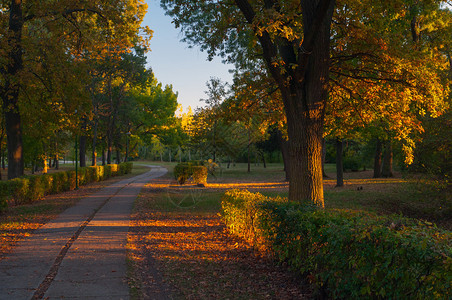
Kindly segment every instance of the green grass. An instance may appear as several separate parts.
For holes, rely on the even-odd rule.
[[[383,214],[398,214],[414,218],[422,219],[433,222],[448,230],[452,230],[452,205],[450,188],[444,187],[433,181],[420,181],[396,178],[375,180],[371,178],[373,172],[356,172],[346,173],[345,177],[351,179],[344,188],[334,188],[335,164],[326,164],[325,169],[330,178],[324,192],[326,209],[339,209],[362,210]],[[206,190],[186,189],[188,190],[167,191],[159,201],[161,209],[168,210],[194,212],[205,212],[214,213],[219,211],[221,198],[224,192],[210,192]],[[251,173],[247,173],[247,163],[238,163],[227,168],[225,163],[217,171],[216,178],[209,176],[208,183],[225,182],[282,182],[285,176],[282,164],[269,164],[264,169],[261,163],[259,166],[251,165]],[[288,191],[261,191],[264,195],[273,197],[277,196],[288,197]],[[170,169],[177,163],[165,163],[164,166]],[[171,171],[167,176],[172,176]],[[152,164],[160,164],[158,161]]]

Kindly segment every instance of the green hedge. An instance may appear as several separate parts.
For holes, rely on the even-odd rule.
[[[174,171],[174,175],[179,184],[183,184],[192,177],[192,181],[196,184],[206,184],[207,180],[208,172],[207,167],[203,166],[200,162],[194,161],[195,162],[180,163],[175,166]]]
[[[369,213],[340,210],[323,210],[310,206],[288,203],[279,198],[273,199],[243,191],[232,190],[227,192],[222,200],[222,212],[225,222],[230,229],[260,248],[268,251],[308,278],[331,298],[347,299],[450,299],[452,292],[452,236],[450,231],[443,231],[413,219],[408,219],[397,216],[379,216]]]
[[[6,181],[0,181],[0,212],[10,205],[17,205],[26,204],[41,200],[46,194],[53,194],[75,189],[76,185],[76,172],[72,170],[70,171],[60,172],[56,173],[39,175],[25,176]],[[79,185],[83,185],[91,182],[104,180],[111,177],[131,173],[133,166],[133,162],[128,162],[117,165],[115,164],[103,166],[84,167],[79,169],[78,174]]]

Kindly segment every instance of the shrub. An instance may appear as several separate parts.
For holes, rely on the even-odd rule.
[[[197,184],[204,184],[204,186],[207,182],[208,171],[206,167],[202,166],[192,166],[191,168],[192,178],[194,183]]]
[[[222,200],[222,213],[227,226],[256,245],[264,248],[299,272],[305,275],[320,289],[324,289],[332,298],[347,299],[376,298],[411,299],[447,299],[452,291],[452,251],[450,246],[452,239],[451,233],[424,224],[420,221],[393,216],[380,217],[370,213],[336,210],[321,210],[314,207],[290,203],[282,203],[280,199],[271,199],[258,194],[254,194],[244,191],[228,191]]]
[[[183,184],[190,178],[192,178],[192,181],[197,184],[207,184],[207,169],[204,165],[203,167],[200,162],[194,161],[195,162],[180,163],[175,166],[174,171],[174,175],[179,184]]]
[[[190,165],[187,163],[178,163],[174,168],[174,174],[175,178],[179,184],[183,185],[188,179],[190,176]]]
[[[88,167],[93,170],[94,174],[94,181],[100,181],[104,180],[104,167],[102,166],[90,166],[92,167]]]
[[[103,166],[104,171],[103,180],[110,178],[112,175],[112,165],[110,164],[108,165]]]
[[[53,183],[54,177],[49,174],[44,174],[40,176],[44,187],[45,193],[46,194],[51,194],[52,192],[53,187]]]
[[[14,178],[16,179],[9,180],[10,184],[9,186],[9,190],[10,194],[14,200],[14,204],[17,205],[26,204],[30,202],[27,196],[28,194],[28,190],[30,181],[26,178]]]
[[[86,167],[84,168],[85,170],[86,178],[86,182],[89,183],[96,181],[95,170],[94,168],[90,167]]]
[[[46,187],[44,179],[44,176],[28,176],[29,182],[29,186],[28,190],[27,197],[32,202],[40,200],[45,196],[46,192]]]
[[[6,181],[0,181],[0,212],[4,210],[8,205],[17,205],[30,203],[34,201],[42,199],[45,194],[53,194],[74,189],[76,185],[76,175],[75,171],[67,171],[50,174],[27,176]],[[95,167],[81,168],[78,173],[79,185],[82,185],[94,181],[106,179],[105,173],[110,174],[122,174],[131,172],[133,165],[131,162],[118,165],[98,166]]]

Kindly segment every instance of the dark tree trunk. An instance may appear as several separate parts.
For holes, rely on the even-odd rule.
[[[344,185],[343,176],[344,172],[343,167],[343,141],[338,138],[337,137],[336,144],[336,166],[337,182],[336,187],[343,187]]]
[[[112,160],[112,145],[111,140],[107,140],[107,164],[111,164]]]
[[[106,165],[106,152],[104,148],[102,151],[102,165]]]
[[[5,71],[5,78],[3,82],[2,90],[0,90],[7,137],[8,159],[8,179],[12,179],[24,175],[23,149],[22,136],[21,120],[18,103],[19,93],[20,88],[19,75],[23,68],[22,30],[23,26],[22,5],[22,1],[18,0],[14,0],[10,2],[8,33],[8,38],[7,43],[9,46],[6,55],[10,60]]]
[[[121,156],[120,158],[121,154],[119,148],[116,148],[116,163],[119,164],[121,163]]]
[[[263,167],[266,168],[266,164],[265,155],[264,151],[262,151],[260,152],[262,159],[263,163]]]
[[[55,165],[55,169],[58,170],[59,170],[59,157],[57,153],[54,160]]]
[[[5,151],[6,150],[2,149],[2,158],[1,163],[3,171],[4,170],[6,169],[5,157],[6,155],[5,156]]]
[[[385,148],[383,160],[382,171],[382,177],[393,177],[392,165],[393,161],[392,144],[390,139],[388,139],[385,143]]]
[[[83,118],[83,122],[81,128],[81,135],[79,139],[79,157],[80,167],[86,167],[86,147],[87,139],[86,132],[87,122],[86,118]]]
[[[374,165],[373,178],[380,178],[381,176],[381,167],[382,149],[382,144],[380,139],[377,139],[376,143],[376,147],[374,161]]]
[[[325,109],[328,92],[330,45],[330,28],[335,4],[335,0],[300,0],[303,23],[303,41],[301,45],[298,41],[290,41],[284,38],[272,39],[271,35],[265,31],[256,35],[262,47],[262,55],[269,71],[280,89],[286,115],[289,140],[290,179],[289,190],[289,201],[308,202],[324,208],[322,165],[322,138]],[[248,23],[255,24],[257,14],[248,0],[235,0],[235,2],[244,15]],[[272,1],[264,1],[265,5],[262,9],[270,8],[279,9],[281,8]],[[282,60],[285,65],[275,65],[276,60]]]

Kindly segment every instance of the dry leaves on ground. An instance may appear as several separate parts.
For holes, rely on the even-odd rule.
[[[141,286],[137,285],[141,290],[136,298],[145,298],[150,295],[158,299],[178,298],[185,299],[305,299],[310,297],[311,291],[307,286],[303,285],[302,280],[282,266],[277,266],[275,262],[258,254],[243,241],[230,235],[217,214],[174,212],[157,211],[152,203],[159,200],[165,192],[162,181],[155,190],[150,185],[138,201],[129,239],[129,245],[132,259],[135,265],[135,280],[141,281]]]

